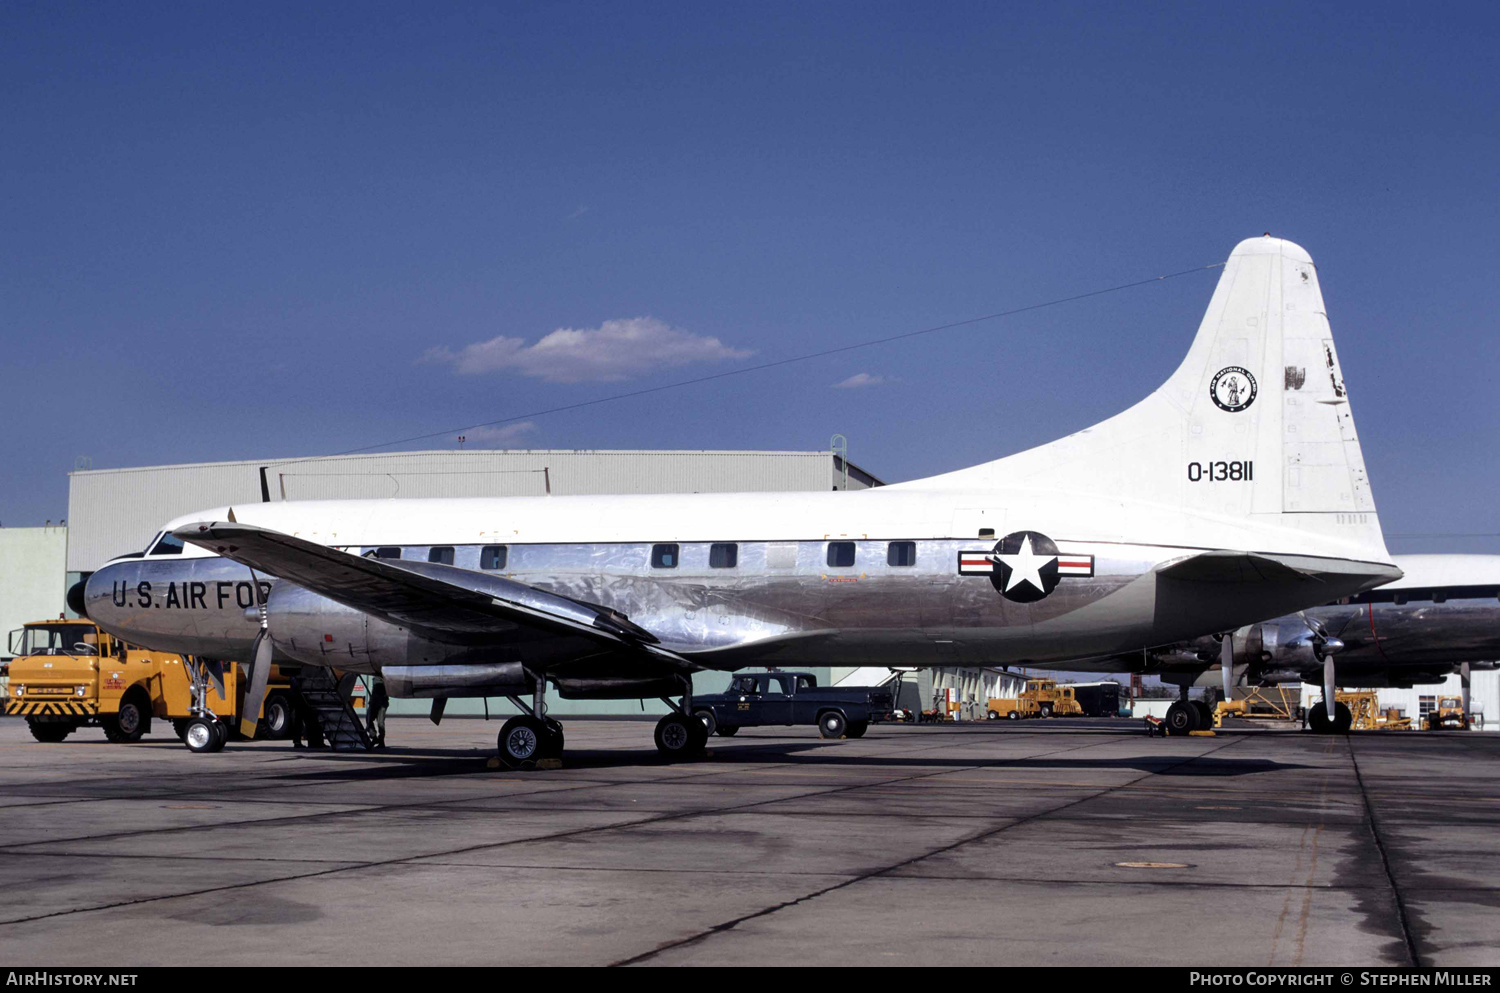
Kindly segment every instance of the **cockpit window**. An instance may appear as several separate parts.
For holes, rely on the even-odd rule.
[[[181,554],[184,549],[184,542],[169,532],[165,532],[152,548],[149,555]]]

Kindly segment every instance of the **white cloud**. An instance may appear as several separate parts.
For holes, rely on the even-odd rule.
[[[517,423],[495,426],[482,426],[474,427],[462,432],[466,445],[481,447],[485,446],[504,447],[525,435],[535,431],[538,426],[530,420]]]
[[[549,382],[620,381],[665,368],[748,357],[753,351],[731,348],[715,337],[695,335],[650,317],[604,321],[599,328],[585,329],[558,328],[529,346],[523,339],[501,336],[470,344],[455,353],[445,345],[428,350],[421,361],[453,365],[458,373],[472,375],[511,369]]]
[[[873,375],[864,372],[860,372],[849,377],[841,382],[834,384],[832,388],[839,389],[852,389],[870,386],[876,386],[887,382],[886,377],[879,375]]]

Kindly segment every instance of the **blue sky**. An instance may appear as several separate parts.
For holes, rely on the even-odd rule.
[[[331,453],[926,327],[1223,260],[1236,241],[1268,230],[1304,244],[1317,260],[1379,507],[1388,534],[1498,532],[1496,274],[1500,267],[1500,8],[1492,4],[649,4],[11,4],[1,6],[0,327],[5,365],[0,522],[15,527],[66,515],[66,473],[81,455],[97,467]],[[1184,353],[1214,284],[1212,272],[924,338],[531,421],[494,439],[514,447],[819,448],[843,432],[856,462],[889,479],[907,479],[1000,456],[1097,422],[1155,388]],[[1392,539],[1393,551],[1500,549],[1493,539]],[[568,364],[581,344],[597,362]]]

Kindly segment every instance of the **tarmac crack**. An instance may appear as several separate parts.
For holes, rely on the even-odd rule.
[[[640,964],[672,950],[702,943],[713,937],[733,930],[741,925],[910,866],[932,857],[950,852],[963,846],[988,839],[1017,827],[1108,794],[1118,787],[1109,785],[1087,796],[1074,799],[1047,810],[1015,819],[989,830],[939,847],[886,866],[860,873],[833,885],[712,926],[694,935],[662,944],[648,951],[613,962],[610,966],[626,966]],[[1237,738],[1157,770],[1148,771],[1122,785],[1130,785],[1212,755],[1242,740]],[[1075,751],[1101,744],[1114,743],[1116,738],[1058,751]],[[953,772],[970,770],[948,770]]]
[[[1366,813],[1372,839],[1379,855],[1382,869],[1395,905],[1397,921],[1408,959],[1407,965],[1419,968],[1423,965],[1410,924],[1409,912],[1393,871],[1389,853],[1380,832],[1379,821],[1369,796],[1354,747],[1353,738],[1346,734],[1344,737]]]

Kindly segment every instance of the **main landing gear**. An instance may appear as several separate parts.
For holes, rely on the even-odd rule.
[[[666,697],[661,698],[672,711],[658,722],[654,736],[656,745],[661,755],[670,760],[684,760],[698,758],[704,753],[710,732],[707,722],[693,712],[691,682],[689,677],[683,677],[680,703]]]
[[[562,726],[558,721],[545,716],[545,680],[537,677],[532,702],[529,706],[516,696],[509,696],[510,701],[524,713],[506,721],[498,735],[498,748],[500,761],[510,768],[535,768],[539,761],[560,758],[564,750],[565,738]]]
[[[529,703],[516,696],[507,697],[522,713],[507,720],[500,730],[497,741],[499,762],[511,769],[534,769],[543,761],[560,758],[564,749],[564,733],[560,722],[546,716],[545,681],[539,676],[535,681],[532,699]],[[693,711],[691,682],[684,676],[680,700],[662,697],[671,711],[656,724],[654,739],[660,755],[670,760],[690,760],[703,756],[711,730],[705,720]]]
[[[1211,729],[1213,725],[1213,713],[1205,702],[1188,700],[1188,686],[1184,684],[1180,688],[1180,699],[1171,705],[1164,720],[1164,724],[1167,734],[1175,736],[1189,734],[1194,731]]]

